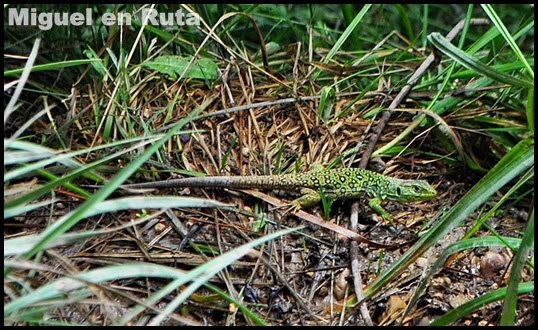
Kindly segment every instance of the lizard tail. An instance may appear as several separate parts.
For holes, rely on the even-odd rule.
[[[189,187],[211,187],[234,188],[280,188],[284,189],[298,187],[294,175],[280,175],[276,176],[266,175],[260,176],[218,176],[196,177],[185,178],[162,181],[156,186],[155,182],[150,182],[135,184],[123,185],[124,188],[138,189],[149,188],[166,188]]]

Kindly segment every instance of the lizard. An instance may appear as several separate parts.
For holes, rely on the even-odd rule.
[[[242,189],[246,188],[292,190],[300,191],[301,196],[290,203],[292,207],[298,209],[310,207],[320,202],[322,193],[327,199],[340,200],[362,198],[368,199],[368,206],[383,218],[394,225],[391,215],[381,206],[381,201],[386,200],[402,202],[426,201],[434,198],[437,194],[436,190],[425,180],[407,180],[395,178],[364,169],[355,168],[321,169],[295,174],[240,176],[217,176],[195,177],[122,185],[121,188],[134,189],[154,188],[159,189],[185,187],[214,187]]]

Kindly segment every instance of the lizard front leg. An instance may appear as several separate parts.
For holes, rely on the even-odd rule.
[[[391,216],[381,205],[381,199],[377,197],[368,200],[368,204],[371,209],[375,212],[381,216],[386,220],[390,222],[392,226],[396,227],[396,226]]]

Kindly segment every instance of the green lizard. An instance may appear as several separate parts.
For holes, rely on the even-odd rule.
[[[291,206],[298,209],[313,206],[321,201],[320,190],[329,199],[341,200],[345,199],[366,198],[370,208],[385,219],[392,223],[392,217],[381,205],[381,201],[386,200],[401,202],[408,202],[429,200],[435,197],[437,193],[435,189],[424,180],[404,180],[391,177],[367,170],[352,168],[342,168],[344,169],[317,170],[296,174],[249,176],[214,176],[185,178],[136,184],[123,185],[122,187],[135,189],[146,188],[208,187],[239,188],[249,188],[295,190],[300,191],[301,196],[291,202]]]

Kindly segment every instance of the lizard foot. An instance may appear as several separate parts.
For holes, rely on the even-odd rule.
[[[280,206],[271,208],[271,210],[276,210],[280,209],[284,210],[284,211],[283,215],[290,214],[295,214],[300,210],[302,209],[302,205],[296,200],[293,201],[285,205]]]

